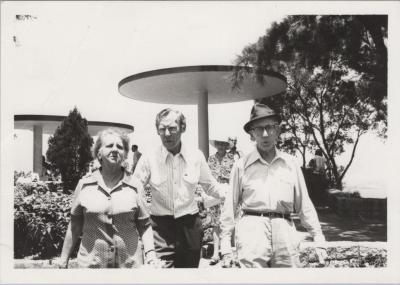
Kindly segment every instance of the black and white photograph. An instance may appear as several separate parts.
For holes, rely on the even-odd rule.
[[[399,207],[400,197],[396,181],[399,171],[399,126],[400,2],[393,1],[1,1],[1,182],[0,283],[65,283],[148,283],[237,283],[396,283],[400,282]]]

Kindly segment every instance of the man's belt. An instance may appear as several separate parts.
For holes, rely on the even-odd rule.
[[[265,217],[276,218],[282,218],[286,219],[290,221],[292,220],[291,217],[290,213],[271,212],[258,212],[246,211],[245,209],[244,214],[245,215],[249,215]]]

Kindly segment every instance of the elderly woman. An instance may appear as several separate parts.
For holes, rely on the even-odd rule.
[[[69,258],[74,247],[80,236],[82,237],[77,260],[80,268],[126,268],[139,267],[142,263],[142,251],[139,245],[139,235],[143,243],[147,264],[152,264],[156,262],[154,249],[153,234],[148,213],[140,198],[138,192],[142,191],[142,184],[126,172],[123,166],[129,149],[129,140],[126,135],[121,134],[111,129],[100,132],[94,147],[94,155],[101,167],[80,180],[75,191],[71,211],[71,219],[66,234],[62,251],[60,264],[61,268],[67,268]]]

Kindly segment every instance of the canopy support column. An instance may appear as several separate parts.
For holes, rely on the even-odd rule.
[[[43,127],[38,125],[34,125],[33,128],[33,172],[37,173],[41,178],[42,176],[42,149],[43,131]]]
[[[198,94],[198,144],[200,149],[204,154],[206,158],[207,159],[208,159],[209,153],[209,139],[208,116],[208,91],[203,91]]]

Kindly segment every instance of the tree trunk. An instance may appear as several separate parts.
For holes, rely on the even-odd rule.
[[[339,173],[338,168],[335,161],[333,157],[330,157],[331,164],[332,168],[332,170],[334,181],[333,180],[335,188],[337,188],[339,190],[343,190],[342,179],[341,175]]]

